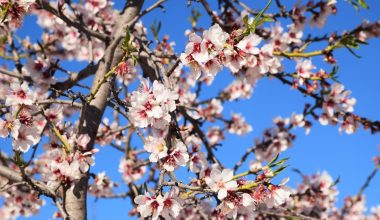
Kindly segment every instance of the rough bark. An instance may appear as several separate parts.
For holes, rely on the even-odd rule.
[[[28,179],[23,178],[23,177],[20,173],[13,170],[5,166],[1,165],[0,166],[0,176],[4,177],[8,180],[7,184],[10,185],[13,183],[17,183],[24,182],[28,185],[33,187],[32,188],[38,191],[42,194],[55,199],[62,195],[62,194],[61,190],[56,193],[52,192],[46,184],[40,181],[38,181],[30,177],[28,177]]]
[[[104,77],[107,72],[123,58],[123,51],[120,46],[120,42],[122,41],[126,29],[139,13],[143,4],[144,0],[128,0],[116,25],[109,45],[105,51],[105,55],[101,61],[95,74],[95,77],[91,91],[94,91],[98,84]],[[107,100],[110,94],[111,85],[108,81],[101,86],[94,99],[82,109],[79,130],[79,134],[88,134],[91,138],[91,140],[87,147],[89,149],[93,148],[97,131],[107,104]],[[88,180],[88,173],[83,175],[80,181],[75,184],[73,188],[69,189],[65,192],[65,197],[64,206],[71,220],[83,220],[87,219],[86,199]]]

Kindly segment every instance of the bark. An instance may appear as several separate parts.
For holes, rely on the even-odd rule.
[[[62,82],[59,82],[51,87],[57,90],[66,91],[66,90],[71,88],[78,82],[94,74],[97,70],[99,66],[99,64],[94,65],[94,64],[91,63],[83,69],[78,73],[72,74],[69,79],[66,80]]]
[[[15,182],[21,182],[23,179],[21,175],[21,174],[18,173],[12,170],[7,167],[0,165],[0,176],[2,176],[6,178],[10,181]]]
[[[40,193],[46,196],[50,197],[54,199],[62,195],[61,190],[56,193],[52,192],[46,184],[42,182],[36,180],[30,177],[27,177],[27,179],[23,178],[24,177],[20,173],[13,170],[5,166],[1,165],[0,166],[0,176],[4,177],[4,178],[8,179],[9,182],[6,184],[10,185],[13,183],[17,183],[24,182]]]
[[[109,70],[120,61],[124,53],[120,46],[120,42],[121,42],[125,33],[125,28],[138,16],[144,1],[142,0],[128,0],[125,7],[118,21],[115,26],[115,30],[111,38],[111,42],[105,51],[105,55],[101,61],[95,74],[95,77],[91,91],[94,91],[98,84]],[[79,130],[79,134],[87,134],[92,138],[88,145],[88,149],[92,149],[95,141],[96,134],[104,112],[111,89],[111,83],[107,82],[101,86],[94,99],[87,105],[82,108]],[[87,219],[86,199],[89,174],[83,174],[83,175],[79,182],[65,192],[64,206],[71,220],[83,220]]]

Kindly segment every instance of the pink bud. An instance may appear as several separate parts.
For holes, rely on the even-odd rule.
[[[85,150],[87,148],[87,144],[89,143],[91,138],[90,138],[88,134],[81,134],[77,139],[77,141],[76,141],[78,145],[78,146],[82,148],[82,150]]]

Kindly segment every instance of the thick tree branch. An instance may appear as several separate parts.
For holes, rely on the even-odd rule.
[[[88,150],[92,149],[96,138],[98,128],[105,109],[107,105],[111,89],[111,84],[108,82],[103,83],[98,89],[98,84],[101,82],[107,72],[121,60],[124,55],[124,51],[121,49],[120,44],[125,34],[125,30],[139,13],[144,1],[134,0],[128,0],[124,10],[115,26],[115,31],[113,32],[111,44],[106,48],[104,58],[99,62],[99,66],[96,72],[94,82],[90,92],[92,93],[97,90],[96,96],[92,99],[90,103],[86,104],[82,110],[81,115],[79,129],[79,134],[88,134],[91,140],[87,146]],[[66,191],[65,207],[71,218],[75,220],[85,220],[87,217],[86,201],[88,180],[89,179],[88,174],[83,174],[79,182],[75,184],[73,188]]]
[[[84,33],[87,35],[92,36],[101,40],[102,41],[106,42],[109,40],[109,36],[108,36],[105,34],[98,32],[92,30],[85,27],[82,23],[74,21],[67,16],[61,11],[56,9],[50,5],[48,1],[44,0],[39,0],[38,2],[42,9],[44,9],[49,12],[53,14],[64,21],[67,25],[75,28],[79,31]]]

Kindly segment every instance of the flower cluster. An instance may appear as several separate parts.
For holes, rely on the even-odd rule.
[[[163,8],[163,0],[140,12],[141,2],[128,2],[122,11],[115,10],[113,0],[58,1],[36,0],[0,0],[0,58],[6,60],[0,68],[0,138],[7,138],[13,145],[5,150],[14,152],[12,156],[0,154],[0,219],[11,219],[36,214],[44,203],[38,196],[51,197],[59,208],[54,214],[54,218],[63,218],[80,213],[71,211],[66,201],[73,201],[71,191],[90,194],[97,198],[130,198],[133,204],[130,216],[153,219],[269,219],[296,218],[379,220],[380,207],[373,207],[370,214],[366,213],[364,195],[346,198],[342,208],[335,207],[338,191],[333,178],[326,172],[308,176],[302,174],[302,182],[294,190],[287,186],[289,178],[285,178],[281,183],[275,182],[286,166],[287,159],[279,160],[280,154],[291,147],[296,137],[291,129],[304,128],[308,135],[312,124],[309,119],[319,120],[322,125],[339,124],[341,132],[353,133],[361,126],[380,132],[380,122],[361,117],[352,113],[356,100],[340,83],[331,84],[336,78],[336,67],[329,73],[317,67],[310,57],[321,56],[330,64],[334,63],[335,50],[345,46],[351,49],[350,39],[355,44],[380,35],[380,23],[365,23],[351,31],[316,37],[308,35],[306,25],[322,27],[328,16],[336,12],[336,0],[322,0],[297,3],[289,10],[281,6],[281,1],[276,2],[281,11],[252,18],[252,11],[239,11],[240,7],[249,8],[238,1],[220,1],[220,14],[206,10],[211,15],[214,25],[208,28],[198,27],[198,13],[194,10],[191,17],[192,29],[186,32],[189,40],[179,58],[168,36],[159,34],[161,23],[153,23],[149,30],[138,19],[155,8]],[[294,113],[288,118],[275,117],[273,127],[265,130],[262,137],[255,139],[253,147],[249,147],[232,169],[225,166],[220,154],[230,134],[244,136],[253,130],[248,117],[234,111],[230,103],[251,97],[259,81],[267,78],[280,81],[312,99],[299,114]],[[117,184],[104,172],[94,172],[91,167],[95,165],[96,145],[122,154],[118,164],[119,178],[129,188],[127,193],[114,194]],[[23,19],[30,12],[34,14],[42,32],[41,39],[36,41],[33,36],[22,39],[18,31]],[[224,67],[232,73],[231,82],[219,81],[216,96],[204,91]],[[328,46],[314,52],[309,52],[318,41]],[[67,60],[87,65],[80,70],[68,64]],[[263,23],[271,18],[277,21],[272,24]],[[87,85],[91,77],[95,80],[92,86]],[[201,3],[207,10],[207,0]],[[377,156],[375,162],[377,167],[380,160]],[[289,69],[285,64],[295,65]]]
[[[238,78],[229,85],[223,92],[228,98],[229,102],[230,101],[236,100],[241,98],[248,99],[250,98],[253,92],[253,86],[251,83],[250,84],[246,78],[241,78],[243,79]]]
[[[110,179],[106,174],[105,172],[99,172],[94,179],[94,183],[89,187],[89,193],[97,197],[106,197],[111,196],[114,194],[113,191],[113,187],[117,187],[118,185],[110,180]]]
[[[5,191],[1,190],[0,195],[4,200],[2,202],[2,206],[0,209],[0,214],[1,218],[6,220],[9,219],[15,219],[21,216],[24,217],[29,217],[38,213],[41,208],[45,203],[44,201],[39,198],[38,192],[31,190],[28,186],[23,185],[19,186],[15,186],[10,188]]]
[[[255,156],[257,160],[262,161],[268,161],[276,155],[286,150],[291,146],[294,139],[295,139],[295,135],[290,132],[287,126],[289,123],[289,118],[283,119],[281,117],[277,117],[274,121],[275,127],[270,129],[265,130],[263,133],[263,140],[255,139]]]
[[[42,180],[46,182],[49,187],[54,190],[63,184],[70,187],[74,183],[80,179],[82,174],[86,173],[89,170],[90,166],[94,166],[94,155],[97,151],[96,149],[83,153],[77,151],[66,156],[62,149],[51,147],[57,146],[52,142],[49,147],[50,149],[45,151],[43,155],[42,154],[37,163],[39,171],[42,175]]]
[[[119,171],[122,175],[123,180],[127,183],[131,183],[142,178],[144,175],[146,171],[146,166],[144,165],[138,165],[142,163],[142,161],[135,161],[132,159],[128,159],[122,158],[119,165]]]
[[[285,32],[283,27],[282,27],[280,22],[278,22],[272,27],[270,35],[270,41],[271,45],[275,48],[275,50],[285,51],[285,50],[289,49],[290,45],[300,45],[302,41],[303,33],[302,28],[303,30],[303,27],[295,24],[295,23],[288,25],[288,30],[289,31]]]
[[[377,28],[376,29],[374,24],[369,23],[369,21],[364,21],[362,24],[362,26],[365,28],[359,32],[358,32],[356,37],[361,41],[364,42],[366,42],[368,39],[380,36],[380,32]]]
[[[134,201],[137,205],[137,209],[141,216],[145,218],[151,216],[153,220],[159,219],[160,215],[161,216],[166,219],[172,219],[177,217],[182,208],[182,202],[178,195],[178,189],[173,188],[170,192],[166,192],[163,196],[161,195],[155,196],[151,196],[149,192],[144,195],[140,195],[135,198]]]
[[[180,75],[178,75],[176,76],[173,72],[172,77],[172,79],[175,83],[176,81],[173,91],[178,94],[179,98],[178,100],[181,105],[185,105],[185,106],[195,102],[196,100],[196,95],[192,90],[192,86],[194,86],[194,82],[195,82],[190,76],[188,77],[183,77],[185,76],[180,77]],[[173,77],[174,78],[175,77],[179,80],[175,81],[174,81]]]
[[[247,124],[244,117],[241,116],[241,114],[238,114],[234,113],[232,114],[231,123],[228,124],[228,132],[238,135],[244,135],[252,131],[252,129],[251,125]]]
[[[343,122],[342,120],[341,123],[340,131],[344,131],[348,134],[354,133],[359,126],[358,120],[356,116],[350,114],[354,109],[353,107],[356,103],[356,99],[351,97],[351,91],[345,90],[343,84],[335,84],[331,86],[331,90],[324,98],[323,106],[322,107],[324,112],[322,114],[319,118],[319,122],[323,125],[331,124],[334,125],[340,122],[338,118],[343,118]]]
[[[0,3],[0,11],[4,12],[6,16],[3,18],[3,22],[9,23],[10,28],[18,28],[20,27],[23,20],[24,16],[29,10],[35,1],[36,0],[1,0]]]
[[[44,44],[51,45],[44,49],[45,53],[50,54],[54,54],[57,49],[61,48],[65,49],[64,58],[75,59],[81,61],[85,60],[96,61],[100,60],[104,54],[104,44],[100,39],[92,38],[90,42],[87,36],[80,33],[76,28],[67,26],[65,22],[53,14],[45,10],[36,10],[32,11],[38,16],[38,24],[44,29],[49,31],[45,32],[43,36]],[[72,11],[68,9],[70,7],[62,7],[59,2],[50,6],[57,10],[61,10],[61,13],[68,17],[81,16],[82,22],[92,30],[104,33],[111,33],[113,29],[113,25],[116,21],[117,15],[116,11],[112,10],[113,2],[106,0],[98,0],[92,1],[87,1],[83,4],[77,4],[71,3],[71,6],[81,15],[74,15]],[[33,47],[38,48],[38,44],[33,45]]]
[[[210,128],[209,128],[206,135],[209,141],[210,145],[215,145],[219,143],[225,139],[224,133],[220,127],[218,126],[214,126]]]
[[[162,159],[163,167],[165,170],[170,172],[179,167],[180,166],[186,166],[188,161],[189,161],[189,156],[186,145],[182,142],[180,140],[176,140],[173,145],[168,151],[167,156]]]
[[[23,152],[27,152],[30,147],[34,145],[40,141],[41,134],[46,122],[46,120],[40,115],[34,114],[39,111],[35,106],[31,105],[34,103],[36,93],[30,90],[28,84],[25,82],[20,85],[19,83],[13,83],[8,86],[9,90],[5,100],[5,104],[11,107],[10,112],[6,114],[4,119],[0,119],[0,135],[4,138],[12,135],[13,142],[12,143],[14,150],[18,150]]]
[[[39,83],[42,88],[44,84],[45,85],[48,86],[56,83],[56,80],[54,76],[58,65],[56,61],[51,60],[38,56],[35,59],[29,58],[24,70],[26,76],[30,76],[34,82]]]
[[[137,70],[132,60],[131,59],[127,59],[126,61],[120,63],[117,67],[115,71],[119,82],[127,86],[133,81],[137,78]]]
[[[96,142],[102,146],[105,146],[111,143],[116,140],[119,144],[122,139],[123,139],[123,135],[121,131],[114,132],[119,128],[119,125],[117,121],[113,121],[110,123],[108,118],[104,118],[101,125],[99,126],[98,130],[98,134],[96,138]]]
[[[203,38],[194,33],[189,34],[189,42],[186,46],[185,53],[181,53],[181,60],[183,64],[190,66],[193,74],[198,78],[202,72],[209,76],[213,77],[225,66],[233,73],[237,73],[243,68],[247,69],[246,74],[250,75],[271,73],[275,74],[281,70],[282,66],[279,58],[272,55],[274,49],[271,44],[266,44],[260,50],[259,45],[262,40],[258,35],[251,34],[243,38],[239,41],[235,41],[241,36],[237,32],[232,33],[231,35],[223,31],[220,26],[216,24],[203,32]]]
[[[195,188],[199,186],[211,193],[214,193],[220,202],[218,206],[213,209],[210,205],[204,204],[200,207],[202,212],[207,213],[214,219],[221,219],[228,218],[237,219],[238,216],[244,216],[248,218],[253,218],[257,216],[256,210],[259,206],[263,206],[269,209],[278,207],[284,204],[290,198],[291,192],[289,188],[283,185],[288,181],[284,180],[280,185],[275,185],[268,182],[274,175],[271,171],[263,171],[262,174],[257,175],[257,182],[263,181],[267,184],[258,184],[253,181],[248,181],[234,176],[232,170],[228,169],[219,169],[216,164],[212,167],[199,174],[204,178],[204,182],[193,182]],[[154,220],[161,216],[171,220],[174,217],[182,218],[189,212],[193,215],[195,220],[201,215],[200,210],[190,210],[180,212],[180,209],[186,208],[187,202],[186,198],[190,193],[183,195],[177,194],[180,190],[175,187],[170,191],[166,193],[162,196],[161,194],[151,196],[150,192],[143,195],[139,195],[134,199],[137,205],[137,210],[143,218],[151,216]],[[166,215],[167,211],[171,215]]]
[[[320,28],[324,26],[326,22],[327,18],[330,14],[332,14],[336,13],[336,6],[337,0],[330,0],[332,1],[327,1],[325,2],[321,1],[315,4],[317,5],[315,5],[318,9],[319,7],[319,12],[314,14],[310,20],[310,25],[312,26],[316,26]]]
[[[154,128],[164,130],[168,125],[171,119],[170,113],[174,111],[176,108],[175,100],[178,100],[178,95],[171,90],[165,87],[164,85],[157,81],[153,81],[153,85],[151,88],[147,80],[143,79],[142,84],[138,91],[133,92],[130,98],[131,107],[129,109],[128,115],[132,123],[136,126],[142,128],[148,127],[150,126]]]
[[[223,107],[222,102],[218,99],[213,99],[204,106],[199,106],[198,109],[197,114],[201,117],[209,121],[214,121],[214,117],[220,117],[223,110]]]
[[[334,181],[330,175],[326,171],[310,176],[303,176],[303,183],[299,185],[295,194],[294,195],[294,199],[290,202],[289,206],[297,210],[297,213],[303,214],[307,216],[313,216],[319,219],[327,219],[333,210],[334,205],[336,201],[336,197],[338,194],[337,188],[334,185]]]
[[[351,112],[353,111],[353,107],[356,103],[356,99],[354,98],[350,98],[351,93],[352,92],[348,90],[344,90],[344,86],[341,84],[336,84],[332,85],[331,90],[327,96],[326,94],[323,105],[323,109],[328,117],[333,117],[335,113],[346,112]]]

